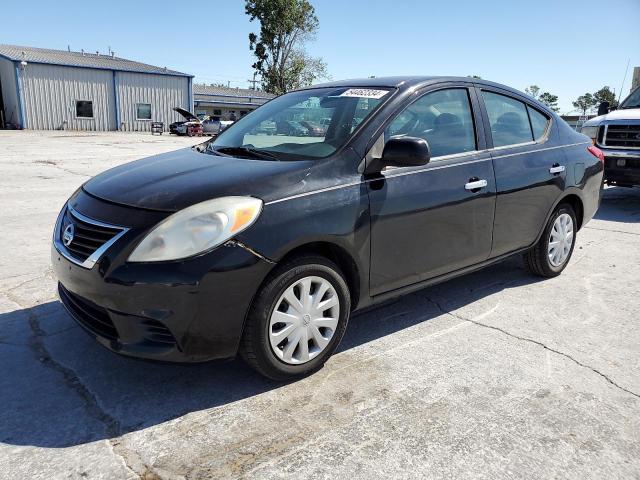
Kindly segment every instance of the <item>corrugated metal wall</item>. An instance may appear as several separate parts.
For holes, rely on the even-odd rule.
[[[175,121],[183,120],[183,118],[172,110],[173,107],[179,107],[189,110],[189,78],[183,77],[125,72],[116,72],[116,81],[120,119],[120,129],[124,131],[150,131],[150,121],[141,121],[136,119],[136,104],[141,103],[151,103],[152,121],[164,122],[165,130],[168,131],[168,125]]]
[[[101,131],[116,129],[115,104],[113,90],[113,75],[112,71],[37,64],[27,64],[22,71],[22,83],[25,113],[25,127],[29,129],[55,129]],[[93,119],[76,118],[75,104],[77,100],[88,100],[93,102]]]

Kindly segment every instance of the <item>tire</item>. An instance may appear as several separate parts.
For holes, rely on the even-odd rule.
[[[262,375],[276,381],[285,381],[303,377],[320,369],[336,349],[342,338],[346,329],[351,308],[349,288],[339,268],[334,263],[323,257],[315,255],[305,255],[292,258],[276,268],[265,281],[254,298],[247,317],[239,352],[244,361]],[[311,294],[305,297],[313,301],[317,298],[320,306],[337,303],[337,307],[327,307],[326,311],[317,316],[312,313],[298,316],[297,310],[283,297],[288,293],[304,298],[302,292],[305,287]],[[289,337],[283,337],[281,344],[273,346],[279,341],[278,333],[286,330],[292,332]],[[275,321],[280,318],[291,319],[291,323],[283,323]],[[295,341],[297,331],[302,331],[300,341]],[[327,284],[331,286],[323,294],[323,289]],[[323,344],[322,348],[318,347],[318,337]],[[309,359],[305,361],[305,342],[307,355]],[[297,304],[298,309],[303,307],[302,302]],[[334,327],[334,314],[337,319]],[[332,328],[323,325],[330,323]]]
[[[551,278],[559,275],[566,267],[572,255],[576,240],[577,225],[575,212],[571,205],[564,203],[558,206],[551,216],[540,239],[532,249],[525,253],[524,258],[525,264],[528,270],[535,275],[547,278]],[[565,256],[561,255],[554,260],[550,246],[552,232],[557,222],[562,223],[562,220],[566,220],[567,216],[571,218],[571,243]],[[562,249],[567,243],[566,239],[564,243],[559,242],[560,246],[556,248]],[[555,231],[562,235],[561,228]]]

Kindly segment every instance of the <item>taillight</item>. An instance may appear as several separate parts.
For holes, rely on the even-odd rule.
[[[604,152],[596,146],[592,145],[592,146],[587,147],[587,149],[590,153],[596,157],[602,162],[604,163],[605,159]]]

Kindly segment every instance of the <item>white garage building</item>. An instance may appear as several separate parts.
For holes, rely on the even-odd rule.
[[[174,106],[193,111],[193,76],[183,73],[105,54],[55,50],[8,45],[0,45],[0,128],[18,128],[52,130],[127,131],[149,131],[151,121],[163,122],[166,131],[169,123],[183,119],[172,110]]]

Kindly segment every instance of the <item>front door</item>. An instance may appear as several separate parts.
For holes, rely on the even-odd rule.
[[[379,178],[368,181],[371,212],[371,252],[370,293],[374,296],[469,266],[487,259],[491,250],[495,200],[495,179],[490,155],[486,152],[483,135],[477,135],[475,127],[480,121],[474,92],[463,86],[427,92],[394,118],[385,130],[385,139],[395,136],[423,137],[430,145],[432,158],[429,165],[418,167],[386,168]]]

